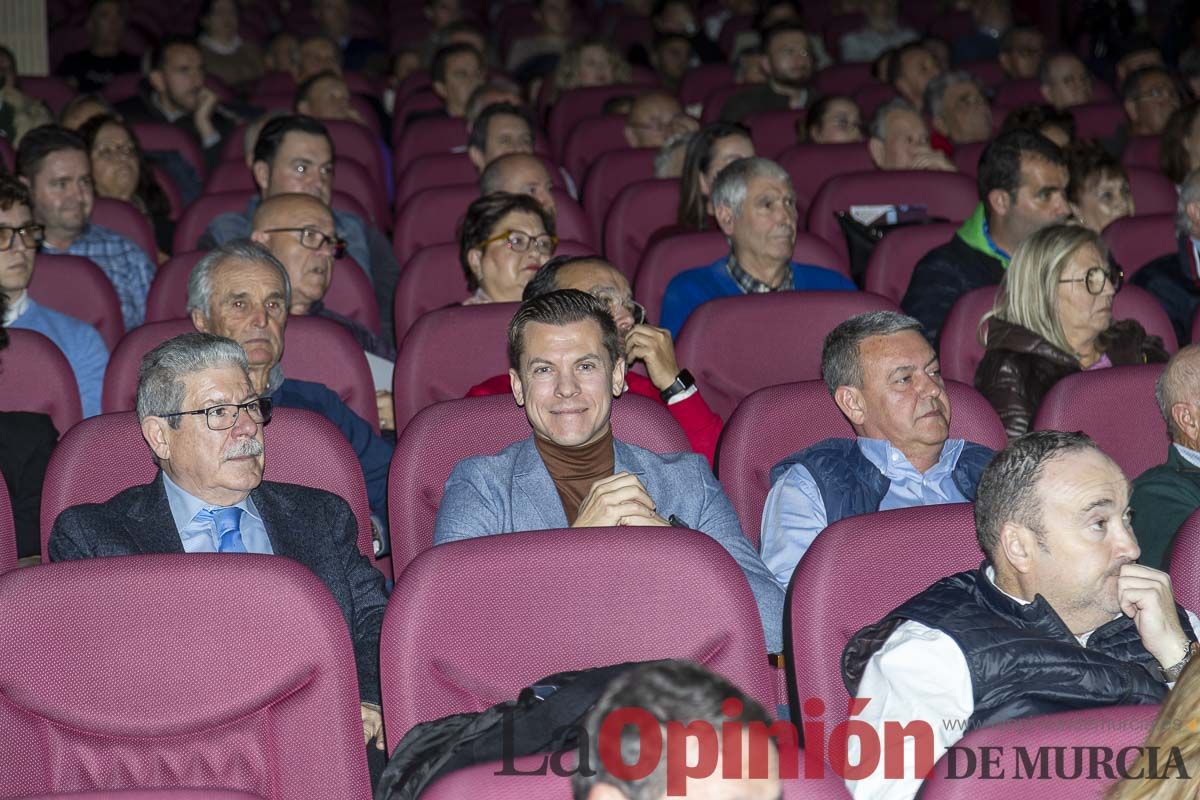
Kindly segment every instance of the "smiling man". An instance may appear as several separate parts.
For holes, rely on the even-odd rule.
[[[984,446],[948,437],[951,409],[936,354],[925,339],[917,320],[895,312],[883,311],[856,315],[837,326],[826,338],[822,354],[822,375],[835,402],[855,430],[857,439],[829,438],[781,461],[771,471],[772,486],[762,515],[762,558],[785,590],[796,566],[819,533],[828,525],[844,517],[890,509],[974,500],[979,477],[994,453]]]
[[[717,540],[741,567],[758,602],[768,648],[775,653],[782,645],[781,621],[783,594],[741,532],[735,512],[702,456],[693,453],[657,454],[614,439],[610,423],[611,403],[624,392],[626,365],[621,335],[605,301],[577,289],[550,292],[522,303],[508,328],[509,378],[514,399],[524,409],[534,434],[495,455],[469,458],[459,463],[448,478],[436,521],[434,544],[508,532],[578,527],[633,526],[689,527]]]

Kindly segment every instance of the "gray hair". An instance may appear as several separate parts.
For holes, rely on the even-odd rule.
[[[189,276],[187,306],[187,312],[199,311],[206,318],[210,315],[212,295],[212,272],[227,260],[238,259],[268,266],[276,271],[284,287],[285,300],[290,308],[291,294],[291,286],[286,268],[264,245],[245,238],[231,240],[210,251],[194,266]]]
[[[863,383],[863,369],[861,360],[860,345],[865,339],[875,336],[887,336],[909,330],[923,331],[922,324],[914,318],[894,311],[875,311],[858,314],[837,325],[825,338],[821,357],[821,374],[832,396],[839,386],[850,386],[861,388]]]
[[[887,118],[893,111],[902,110],[910,112],[920,117],[920,113],[909,101],[901,97],[897,97],[880,105],[872,115],[869,125],[870,138],[886,141],[887,135]]]
[[[1187,206],[1196,203],[1200,203],[1200,169],[1193,169],[1184,179],[1179,188],[1179,195],[1177,204],[1176,227],[1178,234],[1182,236],[1193,236],[1187,212]]]
[[[928,83],[924,95],[924,103],[929,112],[931,118],[938,118],[943,113],[945,93],[948,89],[959,84],[968,83],[974,84],[981,94],[984,94],[984,87],[977,77],[964,70],[956,70],[940,74]]]
[[[234,340],[206,333],[188,333],[177,336],[162,343],[146,354],[139,367],[136,409],[139,422],[150,416],[161,417],[181,411],[186,393],[185,379],[190,375],[209,369],[233,365],[248,373],[248,362],[244,350]],[[180,417],[169,417],[168,424],[173,428],[178,428]]]
[[[723,207],[731,209],[737,217],[740,213],[750,182],[757,178],[765,178],[785,182],[790,188],[792,184],[788,173],[777,163],[769,159],[761,157],[749,157],[734,161],[721,170],[715,178],[711,193],[711,201],[714,208]]]
[[[1185,402],[1194,397],[1197,387],[1200,387],[1200,361],[1195,360],[1200,353],[1200,345],[1191,344],[1182,348],[1173,355],[1164,369],[1157,378],[1155,386],[1155,398],[1173,441],[1180,433],[1170,410],[1176,403]]]

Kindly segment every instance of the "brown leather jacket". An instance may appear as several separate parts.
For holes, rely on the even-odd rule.
[[[1078,358],[1064,352],[1033,332],[1019,325],[993,318],[988,323],[987,351],[976,371],[975,386],[989,401],[999,415],[1010,439],[1025,433],[1030,429],[1037,410],[1050,388],[1065,376],[1081,370]],[[1115,321],[1100,337],[1099,346],[1115,366],[1167,362],[1168,356],[1159,337],[1148,335],[1136,320]]]

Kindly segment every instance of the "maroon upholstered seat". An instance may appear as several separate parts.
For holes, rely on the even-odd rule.
[[[917,263],[929,251],[944,244],[954,236],[958,226],[952,223],[933,223],[896,228],[888,232],[872,251],[865,275],[865,290],[886,297],[899,305],[905,294]]]
[[[734,71],[730,65],[721,63],[695,65],[687,70],[680,84],[679,95],[681,103],[685,106],[702,103],[711,91],[724,86],[733,85],[735,81]]]
[[[852,95],[860,89],[874,82],[869,63],[841,63],[832,64],[816,73],[813,83],[816,91],[822,95],[836,94],[843,95]]]
[[[469,206],[479,195],[479,189],[475,183],[436,186],[414,193],[396,214],[393,233],[393,250],[398,263],[404,264],[420,249],[431,245],[457,241],[459,226]]]
[[[146,122],[135,122],[130,125],[142,149],[149,152],[161,151],[179,153],[195,171],[202,180],[206,174],[205,160],[198,141],[180,127],[166,123]]]
[[[137,245],[143,252],[152,264],[156,264],[158,249],[153,228],[148,218],[132,204],[120,200],[96,196],[94,202],[93,210],[90,218],[91,222],[112,230]]]
[[[862,143],[830,144],[798,144],[779,155],[778,162],[790,174],[802,220],[821,186],[830,178],[840,175],[871,170],[875,168],[866,145]]]
[[[89,259],[81,256],[37,253],[32,281],[28,288],[32,298],[41,304],[85,322],[96,328],[111,352],[125,332],[120,302],[113,285],[101,268]]]
[[[611,98],[625,95],[636,96],[647,90],[645,83],[631,83],[577,88],[563,91],[551,109],[548,119],[546,130],[554,157],[561,162],[563,157],[567,140],[574,127],[585,118],[601,114],[605,103]]]
[[[1154,167],[1126,166],[1135,209],[1139,215],[1173,214],[1177,205],[1178,193],[1173,183]]]
[[[582,184],[592,165],[601,156],[614,151],[626,151],[631,149],[625,137],[626,120],[623,116],[609,115],[597,115],[580,120],[571,131],[564,145],[561,162],[577,183]],[[658,150],[651,148],[646,150],[653,156]]]
[[[675,179],[653,179],[637,182],[627,186],[617,195],[607,215],[603,235],[604,253],[609,261],[628,278],[632,279],[642,253],[656,231],[675,223],[679,197],[679,181]]]
[[[9,329],[9,346],[4,350],[0,367],[0,411],[29,411],[49,414],[60,436],[82,419],[81,399],[73,371],[67,359],[51,340],[39,333],[23,329]]]
[[[464,119],[459,118],[443,117],[432,117],[407,124],[395,125],[393,137],[395,146],[394,159],[397,171],[405,169],[418,158],[422,156],[447,153],[458,147],[466,147],[468,140],[468,133]],[[403,116],[396,115],[397,121],[403,121]],[[435,103],[441,102],[434,96]]]
[[[419,191],[439,186],[477,183],[480,174],[465,152],[440,152],[428,154],[410,162],[401,172],[397,161],[396,206],[400,207]]]
[[[762,111],[747,115],[741,122],[751,130],[756,154],[767,158],[775,159],[788,148],[797,143],[796,127],[798,123],[802,125],[805,114],[804,110]]]
[[[651,180],[654,176],[654,161],[656,150],[649,148],[624,148],[600,153],[590,165],[583,183],[582,203],[592,228],[598,234],[603,230],[604,220],[615,198],[626,186],[639,181]]]
[[[1176,602],[1189,610],[1200,607],[1200,581],[1195,579],[1200,572],[1200,508],[1187,518],[1177,531],[1167,552],[1166,567],[1171,577]]]
[[[0,492],[0,573],[16,568],[18,557],[16,542],[16,529],[9,495],[7,489]]]
[[[1177,248],[1174,213],[1139,215],[1117,219],[1104,229],[1102,235],[1114,258],[1123,269],[1127,281],[1146,264],[1160,256],[1176,252]]]
[[[1133,136],[1128,141],[1122,154],[1122,162],[1124,166],[1144,168],[1158,171],[1160,167],[1161,136]]]

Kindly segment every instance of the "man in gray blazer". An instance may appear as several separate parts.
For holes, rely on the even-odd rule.
[[[611,400],[622,393],[626,370],[619,333],[605,303],[578,290],[560,290],[523,302],[508,328],[509,373],[515,401],[523,407],[535,434],[494,456],[468,458],[458,464],[448,479],[436,522],[434,545],[499,533],[571,527],[628,526],[681,526],[701,531],[720,543],[741,566],[758,604],[769,650],[781,651],[783,592],[742,533],[735,512],[702,456],[690,453],[660,455],[613,439],[610,424]]]
[[[197,332],[172,338],[145,355],[139,371],[137,410],[142,432],[161,471],[150,484],[129,488],[105,503],[80,505],[65,510],[54,523],[48,550],[53,561],[149,553],[261,553],[288,557],[308,567],[324,582],[343,612],[351,634],[356,660],[365,737],[383,747],[378,678],[378,646],[386,599],[382,575],[357,551],[357,524],[346,501],[330,493],[297,485],[262,482],[264,455],[262,428],[270,420],[270,400],[258,397],[251,386],[246,355],[236,341]]]

